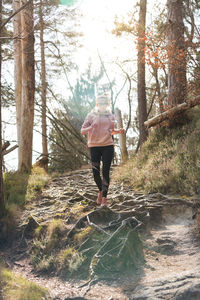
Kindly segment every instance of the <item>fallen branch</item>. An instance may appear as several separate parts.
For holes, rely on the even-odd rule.
[[[5,150],[2,152],[3,156],[11,152],[17,148],[18,148],[18,145],[15,145],[9,149],[5,151]]]
[[[148,128],[152,127],[164,121],[184,112],[190,108],[200,104],[200,95],[198,95],[198,96],[191,100],[187,102],[182,103],[152,118],[143,123]]]

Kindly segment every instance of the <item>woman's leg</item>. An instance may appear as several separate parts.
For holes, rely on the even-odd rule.
[[[101,151],[100,147],[91,147],[90,150],[91,161],[93,174],[94,180],[99,190],[99,194],[97,199],[97,203],[99,204],[101,203],[102,195],[102,180],[100,174],[100,169]]]
[[[114,146],[112,145],[108,146],[103,147],[102,158],[103,166],[102,171],[103,175],[102,186],[103,194],[103,198],[105,198],[107,197],[108,189],[110,181],[110,168],[114,155]]]

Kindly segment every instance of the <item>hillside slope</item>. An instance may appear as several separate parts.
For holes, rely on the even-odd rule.
[[[136,155],[135,155],[115,173],[114,177],[119,182],[128,182],[134,189],[149,192],[176,193],[189,195],[200,194],[200,184],[199,180],[200,176],[200,108],[194,108],[188,114],[188,118],[185,124],[180,125],[175,128],[169,128],[166,126],[158,127],[150,131],[148,140],[143,146],[141,151]]]

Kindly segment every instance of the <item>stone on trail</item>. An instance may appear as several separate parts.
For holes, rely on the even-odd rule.
[[[137,229],[141,224],[135,217],[127,217],[127,214],[120,214],[119,212],[115,212],[109,208],[104,206],[92,212],[80,219],[68,234],[68,238],[73,239],[77,233],[81,236],[81,232],[84,232],[90,226],[92,229],[86,239],[80,246],[78,250],[81,255],[85,258],[84,267],[85,271],[90,272],[90,275],[102,275],[118,273],[123,271],[130,272],[134,271],[144,260],[143,248],[142,243],[139,237]]]
[[[129,218],[129,219],[123,221],[121,225],[105,242],[98,251],[93,257],[90,265],[90,269],[92,273],[99,274],[108,274],[119,273],[119,274],[123,271],[129,272],[133,271],[139,267],[144,260],[143,248],[142,243],[138,235],[138,233],[135,229],[131,224],[135,223],[134,219]]]
[[[29,238],[33,236],[35,229],[40,225],[33,216],[29,216],[27,219],[27,221],[25,225],[24,232],[24,236],[29,237]]]
[[[175,298],[177,300],[199,300],[200,298],[200,283],[196,283],[189,287],[184,288],[179,291]]]

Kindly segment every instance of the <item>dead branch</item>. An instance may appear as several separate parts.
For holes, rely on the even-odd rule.
[[[13,151],[20,146],[16,145],[14,145],[14,146],[7,150],[6,151],[4,150],[2,154],[3,154],[3,156],[8,154],[9,153]]]
[[[182,103],[152,118],[143,123],[148,128],[152,127],[163,122],[164,121],[168,119],[174,118],[176,115],[180,114],[193,107],[200,104],[200,95],[199,95],[194,98],[195,99],[190,100],[187,102]]]

